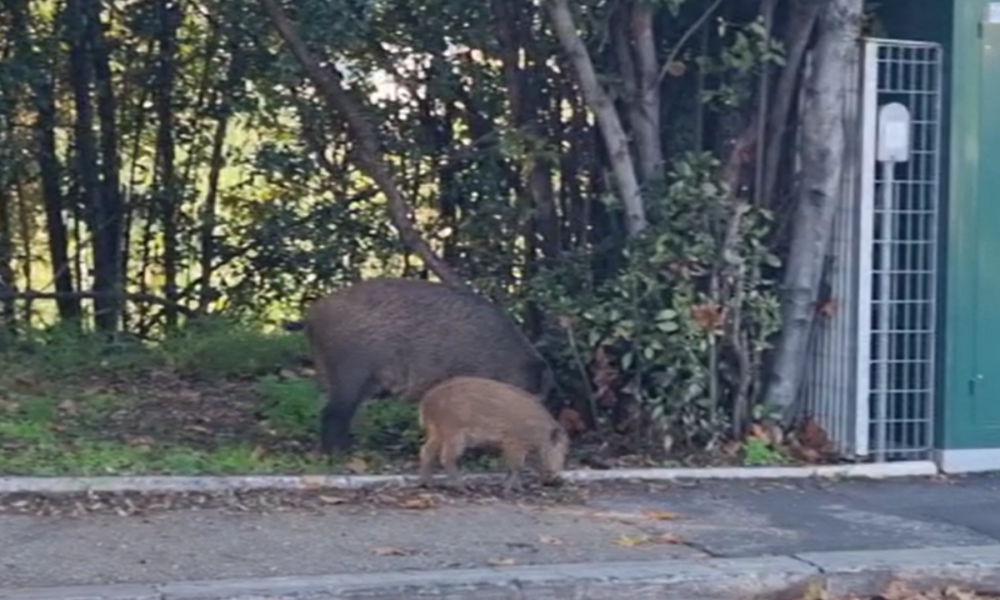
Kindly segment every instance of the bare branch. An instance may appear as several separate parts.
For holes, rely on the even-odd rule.
[[[376,134],[359,107],[342,84],[341,77],[335,70],[324,68],[308,48],[279,4],[279,0],[259,0],[279,34],[320,92],[328,105],[345,119],[354,135],[357,146],[356,157],[360,166],[372,179],[387,198],[390,218],[398,231],[404,244],[415,252],[436,275],[447,284],[457,288],[470,289],[467,283],[440,258],[420,235],[409,215],[409,204],[393,181],[388,167],[381,158]]]
[[[567,0],[545,0],[554,30],[578,77],[587,105],[595,115],[607,148],[616,182],[626,210],[626,228],[630,235],[638,234],[646,228],[647,221],[641,192],[629,150],[628,140],[612,101],[599,82],[591,58],[578,32]]]
[[[661,85],[666,76],[669,72],[670,66],[676,59],[679,55],[683,47],[691,37],[704,25],[707,20],[719,7],[722,3],[722,0],[715,0],[697,20],[688,28],[674,47],[667,59],[662,66],[658,76],[655,81],[656,86]]]
[[[65,292],[17,291],[10,291],[0,290],[0,302],[15,300],[30,301],[39,300],[92,299],[108,299],[123,300],[136,303],[156,304],[175,311],[187,317],[196,316],[197,312],[183,305],[155,295],[142,293],[123,293],[104,291],[95,291],[89,290]]]

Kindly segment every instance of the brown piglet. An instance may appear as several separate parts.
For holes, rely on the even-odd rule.
[[[501,451],[503,463],[508,473],[503,489],[506,495],[514,489],[522,490],[520,472],[529,454],[535,455],[543,483],[552,483],[564,467],[569,445],[569,436],[537,397],[516,386],[486,378],[458,375],[432,387],[422,396],[419,407],[419,421],[426,437],[420,452],[420,483],[427,487],[430,483],[432,466],[436,458],[441,462],[453,487],[463,490],[464,486],[458,471],[457,462],[466,450],[472,448],[487,448]]]

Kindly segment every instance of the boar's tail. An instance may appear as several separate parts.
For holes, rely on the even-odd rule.
[[[300,331],[304,329],[305,325],[304,321],[285,321],[282,325],[282,329],[292,332],[293,331]]]

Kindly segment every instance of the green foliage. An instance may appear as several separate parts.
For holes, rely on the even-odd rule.
[[[157,363],[156,354],[148,345],[126,338],[109,341],[106,336],[80,330],[67,324],[57,324],[49,327],[31,330],[0,349],[0,363],[9,374],[17,370],[24,370],[36,377],[58,376],[69,377],[116,372],[131,372],[149,367]]]
[[[357,442],[361,448],[365,448],[389,455],[416,456],[422,441],[422,434],[419,427],[417,409],[415,404],[395,399],[386,399],[367,403],[360,408],[354,424]]]
[[[268,374],[293,365],[308,352],[304,336],[299,332],[266,333],[244,324],[227,319],[203,319],[166,340],[159,346],[168,366],[187,376],[203,378],[251,378]]]
[[[727,431],[736,402],[751,402],[756,398],[740,398],[741,394],[760,392],[756,386],[740,390],[741,381],[754,380],[769,339],[778,327],[778,307],[772,283],[763,276],[764,266],[777,264],[763,242],[769,220],[766,212],[754,210],[731,198],[729,191],[718,185],[720,164],[706,155],[690,155],[673,168],[661,200],[653,205],[651,229],[625,249],[623,268],[613,277],[591,288],[584,284],[577,262],[554,268],[535,280],[535,298],[555,315],[563,315],[564,332],[579,349],[549,354],[565,373],[579,373],[585,364],[596,387],[612,386],[602,391],[602,403],[636,402],[648,418],[649,433],[691,445],[715,445]]]
[[[272,427],[290,435],[315,434],[318,430],[318,409],[321,402],[318,388],[312,380],[299,378],[283,380],[273,376],[266,376],[257,383],[256,389],[262,400],[261,414]]]
[[[788,457],[779,449],[775,448],[766,441],[758,438],[750,438],[744,443],[742,448],[743,458],[743,463],[748,466],[768,466],[787,462]]]
[[[389,456],[416,456],[422,440],[422,434],[418,425],[416,405],[395,399],[382,399],[367,402],[359,408],[353,426],[358,450]],[[315,436],[318,431],[318,410],[323,401],[313,380],[300,378],[282,379],[270,376],[262,379],[255,387],[262,400],[260,412],[270,426],[289,436]]]
[[[602,423],[627,404],[640,407],[651,443],[674,438],[686,444],[711,444],[758,399],[760,358],[776,325],[776,300],[763,266],[777,264],[764,245],[771,217],[763,210],[742,210],[722,187],[719,162],[689,152],[723,145],[702,138],[746,116],[758,72],[784,64],[783,47],[743,5],[727,0],[717,13],[737,22],[708,20],[703,36],[693,28],[710,1],[653,0],[655,56],[677,58],[665,71],[659,133],[671,172],[666,183],[645,180],[643,193],[652,225],[642,238],[627,241],[603,142],[541,5],[534,3],[467,4],[446,0],[392,3],[305,0],[284,6],[307,47],[338,72],[377,134],[377,145],[423,236],[451,266],[515,315],[553,361],[561,384],[573,398],[588,398],[597,386]],[[74,20],[63,3],[15,1],[0,27],[0,209],[0,279],[20,290],[51,290],[58,274],[75,290],[90,290],[102,231],[93,218],[106,189],[122,190],[121,286],[137,296],[167,296],[169,303],[129,300],[122,308],[123,337],[112,342],[89,333],[92,299],[68,302],[83,314],[80,324],[39,327],[65,317],[48,299],[15,302],[16,335],[0,338],[0,403],[7,378],[122,376],[158,369],[205,381],[256,380],[265,419],[290,437],[315,435],[318,395],[311,381],[286,376],[307,352],[303,334],[265,331],[255,324],[301,317],[302,302],[348,282],[377,274],[413,275],[425,267],[400,242],[381,192],[358,166],[358,142],[340,114],[333,115],[258,4],[201,0],[171,4],[179,13],[175,56],[167,56],[160,38],[172,28],[156,3],[113,1],[87,4],[106,23],[90,41],[95,73],[106,66],[109,90],[93,84],[75,90],[65,46]],[[581,1],[573,6],[579,32],[632,137],[636,126],[627,109],[635,66],[627,65],[628,5]],[[376,401],[363,407],[357,420],[360,446],[404,454],[415,452],[419,438],[412,405]],[[239,445],[228,458],[157,448],[172,468],[186,470],[215,460],[239,465],[249,451]],[[83,158],[96,166],[120,159],[116,182],[102,169],[96,193],[87,193]],[[38,433],[51,405],[40,401],[16,422],[22,434]],[[95,131],[102,147],[115,146],[114,156],[82,156],[78,132]],[[92,445],[86,452],[117,469],[141,462],[130,448],[120,461]],[[101,121],[100,100],[109,91],[115,108],[114,129]],[[190,311],[202,316],[174,333],[167,324]],[[78,101],[89,100],[94,123],[78,123]],[[177,69],[171,86],[158,81],[166,65]],[[51,264],[58,250],[66,251],[66,264]],[[52,452],[53,465],[76,460]],[[61,249],[54,234],[62,229],[67,239]],[[38,145],[51,136],[52,153]],[[726,227],[739,222],[733,240]]]

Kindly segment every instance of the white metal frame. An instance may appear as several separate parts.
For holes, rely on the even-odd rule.
[[[866,38],[859,46],[855,69],[847,73],[849,95],[844,116],[846,148],[841,200],[831,241],[829,279],[837,309],[832,320],[817,322],[809,348],[810,362],[802,392],[807,410],[817,418],[842,454],[863,457],[871,455],[880,462],[891,458],[924,458],[933,448],[934,331],[936,315],[936,254],[939,211],[941,128],[941,46],[933,43]],[[876,195],[881,183],[876,158],[878,107],[894,94],[920,106],[914,112],[914,131],[920,136],[914,160],[923,162],[901,167],[908,175],[895,185],[906,187],[907,210],[887,210]],[[916,390],[916,384],[895,389],[887,374],[897,376],[911,366],[928,391]],[[917,448],[890,448],[889,427],[901,428],[917,441]],[[929,222],[925,231],[893,231],[895,219],[905,224],[907,218],[920,223]],[[915,277],[932,289],[927,297],[906,289]],[[878,262],[880,281],[876,298],[876,245],[884,253]],[[901,310],[902,329],[898,328],[889,310]],[[915,202],[933,206],[933,211],[911,209]],[[911,91],[904,86],[903,71],[909,72]],[[911,359],[914,345],[920,346],[919,357]],[[876,309],[881,314],[880,324],[872,321]],[[902,416],[889,410],[890,405],[908,414]],[[872,381],[872,370],[879,372],[879,380]],[[920,252],[906,245],[922,244]],[[902,253],[893,260],[884,260],[895,253]],[[904,345],[896,347],[896,341],[905,338]],[[879,343],[878,352],[873,352],[873,343]],[[881,394],[875,403],[871,394]],[[921,343],[927,335],[932,343]]]

